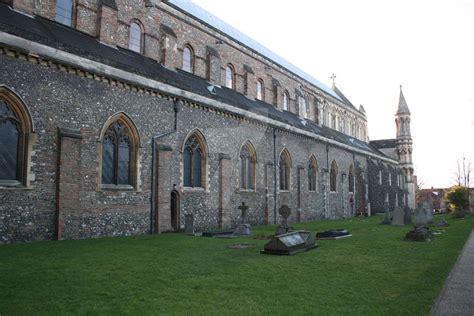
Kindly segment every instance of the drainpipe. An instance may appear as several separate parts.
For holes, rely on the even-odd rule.
[[[329,219],[330,213],[330,194],[331,190],[330,185],[330,179],[331,173],[330,175],[329,160],[329,144],[326,144],[326,185],[326,190],[325,195],[326,193],[327,197],[326,213],[325,215],[326,219]],[[329,187],[329,191],[328,193],[328,189]]]
[[[179,107],[179,100],[175,99],[173,104],[174,116],[174,125],[173,130],[157,135],[152,138],[152,155],[151,178],[151,194],[150,201],[151,205],[150,210],[150,234],[153,234],[154,230],[154,223],[155,225],[154,219],[156,200],[156,194],[155,171],[157,167],[155,166],[156,162],[156,146],[157,140],[164,137],[172,134],[177,131],[177,122]]]
[[[274,203],[273,207],[274,223],[276,226],[277,222],[276,216],[277,212],[277,159],[276,140],[276,131],[274,127],[273,130],[273,142],[274,166],[274,182]]]

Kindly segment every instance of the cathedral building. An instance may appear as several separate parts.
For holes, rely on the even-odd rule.
[[[221,20],[189,1],[177,0],[2,0],[0,11],[0,243],[49,239],[71,239],[181,231],[187,218],[192,218],[195,231],[234,227],[241,219],[240,204],[248,204],[247,221],[252,224],[280,223],[278,209],[284,204],[292,209],[291,222],[369,215],[398,207],[414,208],[414,194],[410,113],[402,91],[396,116],[397,139],[369,141],[365,110],[354,106],[335,85],[328,87]]]

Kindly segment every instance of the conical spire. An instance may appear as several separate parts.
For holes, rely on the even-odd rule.
[[[397,112],[397,114],[410,114],[410,112],[403,94],[402,90],[402,86],[400,84],[400,91],[399,104]]]

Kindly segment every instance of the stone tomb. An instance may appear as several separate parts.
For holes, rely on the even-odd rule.
[[[280,235],[275,235],[269,242],[264,245],[264,249],[260,251],[262,254],[285,255],[293,255],[302,252],[317,248],[319,245],[315,243],[315,239],[311,232],[302,230],[300,231],[296,231]]]
[[[343,238],[350,237],[352,236],[350,232],[348,230],[344,229],[332,229],[334,230],[329,230],[322,232],[318,232],[316,235],[316,239],[319,240],[334,240]]]

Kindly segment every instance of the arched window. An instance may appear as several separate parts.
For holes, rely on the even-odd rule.
[[[349,174],[348,181],[349,191],[350,193],[354,193],[355,181],[355,173],[353,165],[351,165],[349,169]]]
[[[140,25],[135,21],[131,22],[130,26],[129,37],[129,46],[128,46],[130,50],[140,53],[142,52],[142,29]]]
[[[241,189],[250,190],[255,190],[255,173],[256,153],[254,148],[250,142],[248,142],[241,148],[240,155],[241,164],[240,173],[240,185]]]
[[[335,161],[333,161],[331,165],[330,176],[330,191],[332,192],[336,192],[337,190],[337,178],[338,170],[337,165]]]
[[[256,99],[260,100],[264,100],[264,83],[262,79],[258,79],[256,83]]]
[[[56,3],[56,7],[55,20],[60,23],[68,26],[72,26],[72,20],[73,4],[73,0],[57,0]]]
[[[311,156],[309,163],[308,170],[308,190],[311,191],[316,191],[317,185],[317,171],[318,167],[317,162],[314,156]]]
[[[228,64],[226,68],[225,77],[225,83],[226,87],[231,89],[235,89],[235,74],[234,67],[230,64]]]
[[[28,147],[29,136],[32,132],[32,120],[26,107],[18,97],[8,90],[0,86],[0,186],[11,187],[26,185],[27,175]]]
[[[132,121],[122,112],[111,117],[105,125],[103,131],[101,138],[101,178],[102,188],[113,188],[119,186],[126,186],[136,187],[137,167],[137,155],[139,144],[138,133]]]
[[[204,138],[200,132],[196,131],[189,136],[186,141],[183,150],[183,183],[184,187],[197,188],[205,188],[205,183],[207,148]]]
[[[194,55],[192,47],[190,45],[186,45],[183,50],[182,63],[182,70],[187,71],[185,72],[193,73],[194,69]]]
[[[286,90],[283,94],[283,110],[288,111],[289,109],[289,95],[287,91]]]
[[[285,148],[280,155],[279,165],[280,177],[280,190],[289,190],[290,188],[291,163],[291,158],[288,151]]]
[[[299,115],[305,118],[307,118],[307,110],[306,101],[304,97],[299,96],[298,99],[299,111]]]

